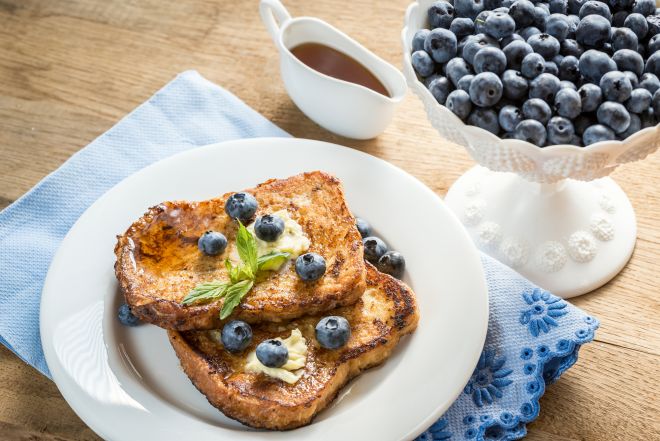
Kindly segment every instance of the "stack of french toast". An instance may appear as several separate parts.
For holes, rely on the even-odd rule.
[[[277,180],[269,180],[250,189],[201,202],[173,201],[154,206],[117,238],[115,272],[130,311],[141,321],[165,328],[184,372],[209,402],[227,416],[255,428],[286,430],[309,424],[318,413],[329,405],[344,385],[365,370],[385,361],[403,336],[415,330],[419,317],[415,294],[403,282],[379,271],[363,258],[363,240],[345,200],[340,180],[319,170]]]

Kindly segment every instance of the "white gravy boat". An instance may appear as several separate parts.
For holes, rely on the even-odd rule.
[[[260,0],[260,15],[280,54],[280,70],[287,92],[296,105],[311,119],[326,129],[337,134],[354,139],[370,139],[383,132],[393,116],[396,107],[406,94],[407,88],[404,76],[400,71],[336,28],[321,20],[311,17],[302,17],[292,18],[279,0]],[[344,53],[360,63],[375,75],[389,92],[389,97],[357,84],[334,78],[319,72],[309,67],[293,55],[289,50],[303,43],[319,43]]]

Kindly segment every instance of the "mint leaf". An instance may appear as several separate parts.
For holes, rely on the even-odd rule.
[[[218,299],[224,296],[229,284],[225,282],[218,282],[214,281],[214,282],[203,283],[199,284],[192,289],[181,302],[184,305],[188,305],[199,302],[205,302]]]
[[[272,251],[274,252],[258,257],[257,262],[258,271],[266,270],[273,271],[278,269],[290,258],[290,253],[284,252]]]
[[[248,293],[253,286],[254,282],[251,280],[244,280],[232,285],[227,288],[225,298],[220,315],[220,319],[223,320],[229,316],[240,302],[243,297]]]
[[[257,265],[257,245],[254,237],[239,220],[238,222],[237,243],[237,249],[240,257],[246,268],[245,273],[251,275],[250,279],[255,277],[258,268]]]

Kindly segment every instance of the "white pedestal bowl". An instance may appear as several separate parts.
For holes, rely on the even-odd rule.
[[[481,250],[512,267],[538,285],[564,298],[586,293],[606,283],[622,269],[632,254],[636,238],[636,223],[633,209],[625,193],[608,175],[621,164],[642,159],[660,147],[660,125],[644,129],[622,141],[601,142],[585,147],[558,145],[541,148],[521,140],[502,139],[483,129],[465,124],[447,108],[439,104],[416,75],[410,61],[411,44],[414,33],[421,28],[428,28],[427,11],[433,0],[419,0],[408,6],[402,35],[404,59],[403,72],[409,86],[422,100],[430,122],[442,137],[464,147],[478,164],[458,179],[449,190],[445,200],[459,217]]]

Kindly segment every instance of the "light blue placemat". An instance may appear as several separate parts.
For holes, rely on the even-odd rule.
[[[147,165],[171,155],[194,147],[232,139],[288,135],[225,90],[202,78],[197,72],[189,71],[180,75],[111,129],[75,155],[20,199],[0,213],[0,342],[45,375],[50,376],[40,344],[39,331],[39,304],[42,285],[51,260],[65,234],[82,213],[102,194],[124,178]],[[490,295],[490,319],[487,341],[480,361],[471,379],[452,408],[419,438],[424,440],[515,439],[524,436],[526,423],[535,419],[539,411],[538,400],[547,385],[553,382],[576,361],[579,347],[592,339],[598,322],[570,304],[536,287],[508,268],[484,255],[483,259]]]

